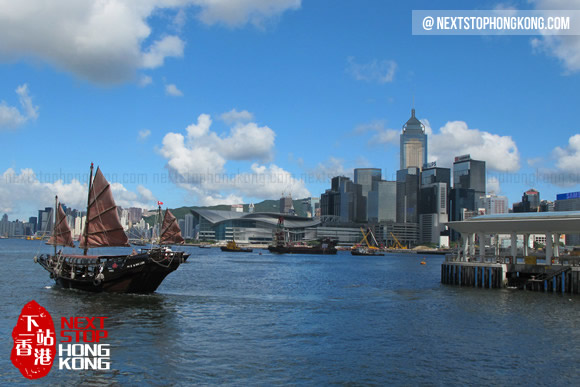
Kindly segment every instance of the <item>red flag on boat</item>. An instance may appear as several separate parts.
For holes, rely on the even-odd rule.
[[[159,201],[156,203],[160,206],[163,205],[163,202]]]

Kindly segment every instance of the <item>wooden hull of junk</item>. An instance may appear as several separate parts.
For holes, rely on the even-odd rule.
[[[338,250],[334,247],[325,247],[327,248],[320,247],[298,246],[286,246],[282,245],[280,246],[269,246],[268,250],[273,253],[284,254],[303,254],[326,255],[336,255]]]
[[[49,255],[41,255],[38,259],[38,263],[50,273],[50,277],[54,279],[57,285],[64,288],[70,288],[93,292],[138,293],[150,293],[155,291],[168,274],[176,270],[183,261],[184,252],[169,251],[162,249],[153,249],[132,255],[105,256],[59,255],[55,256]]]

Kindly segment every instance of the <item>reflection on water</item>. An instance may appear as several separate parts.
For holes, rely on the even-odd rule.
[[[441,257],[427,257],[427,265],[420,265],[421,258],[410,255],[375,257],[354,257],[344,253],[333,256],[277,256],[267,252],[232,255],[213,249],[190,248],[191,258],[167,278],[154,295],[95,294],[53,287],[46,272],[32,261],[32,256],[46,247],[35,242],[4,240],[0,242],[1,309],[0,324],[0,353],[8,354],[12,345],[11,331],[24,304],[33,298],[52,314],[58,331],[61,316],[107,316],[106,324],[110,337],[105,341],[111,345],[112,369],[108,371],[59,371],[56,366],[42,383],[95,385],[188,384],[381,384],[576,384],[579,376],[576,365],[580,352],[577,326],[580,322],[579,297],[517,291],[471,289],[443,286],[439,283]],[[27,382],[11,364],[8,355],[0,358],[0,375],[6,384],[23,384]]]

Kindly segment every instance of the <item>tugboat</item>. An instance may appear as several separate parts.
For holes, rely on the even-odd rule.
[[[287,234],[287,230],[284,229],[284,217],[280,216],[278,221],[278,225],[274,237],[273,245],[268,246],[268,250],[273,253],[284,254],[302,254],[333,255],[337,254],[336,242],[328,238],[317,241],[318,243],[315,245],[298,244],[290,242]]]
[[[222,246],[220,247],[221,251],[228,252],[252,252],[253,250],[254,249],[240,247],[234,240],[228,242],[226,246]]]
[[[55,246],[54,255],[44,254],[34,259],[47,271],[57,284],[64,288],[71,288],[94,292],[145,293],[154,292],[165,278],[169,274],[178,268],[183,260],[184,253],[161,247],[142,251],[138,254],[134,249],[131,254],[107,255],[87,255],[89,248],[122,246],[130,247],[128,239],[122,228],[110,186],[98,167],[93,180],[93,164],[91,164],[89,182],[87,213],[85,226],[81,238],[80,248],[84,249],[83,255],[64,254],[61,250],[57,252],[57,246],[74,247],[71,232],[66,220],[66,216],[56,197],[55,210],[56,216],[54,229],[48,244]]]

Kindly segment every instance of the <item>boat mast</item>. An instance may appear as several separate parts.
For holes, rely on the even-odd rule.
[[[83,234],[85,242],[85,246],[84,250],[83,255],[87,255],[88,249],[88,228],[89,222],[90,200],[90,194],[92,187],[93,167],[93,163],[91,163],[88,190],[87,209],[85,226]]]
[[[161,205],[158,205],[158,243],[157,243],[160,247],[161,245],[161,240],[162,224],[161,212],[162,213]]]
[[[57,224],[56,221],[58,210],[58,197],[59,196],[55,195],[55,200],[54,215],[53,234],[52,234],[54,237],[55,233]],[[56,258],[57,252],[57,246],[55,243],[54,248],[54,255]]]

